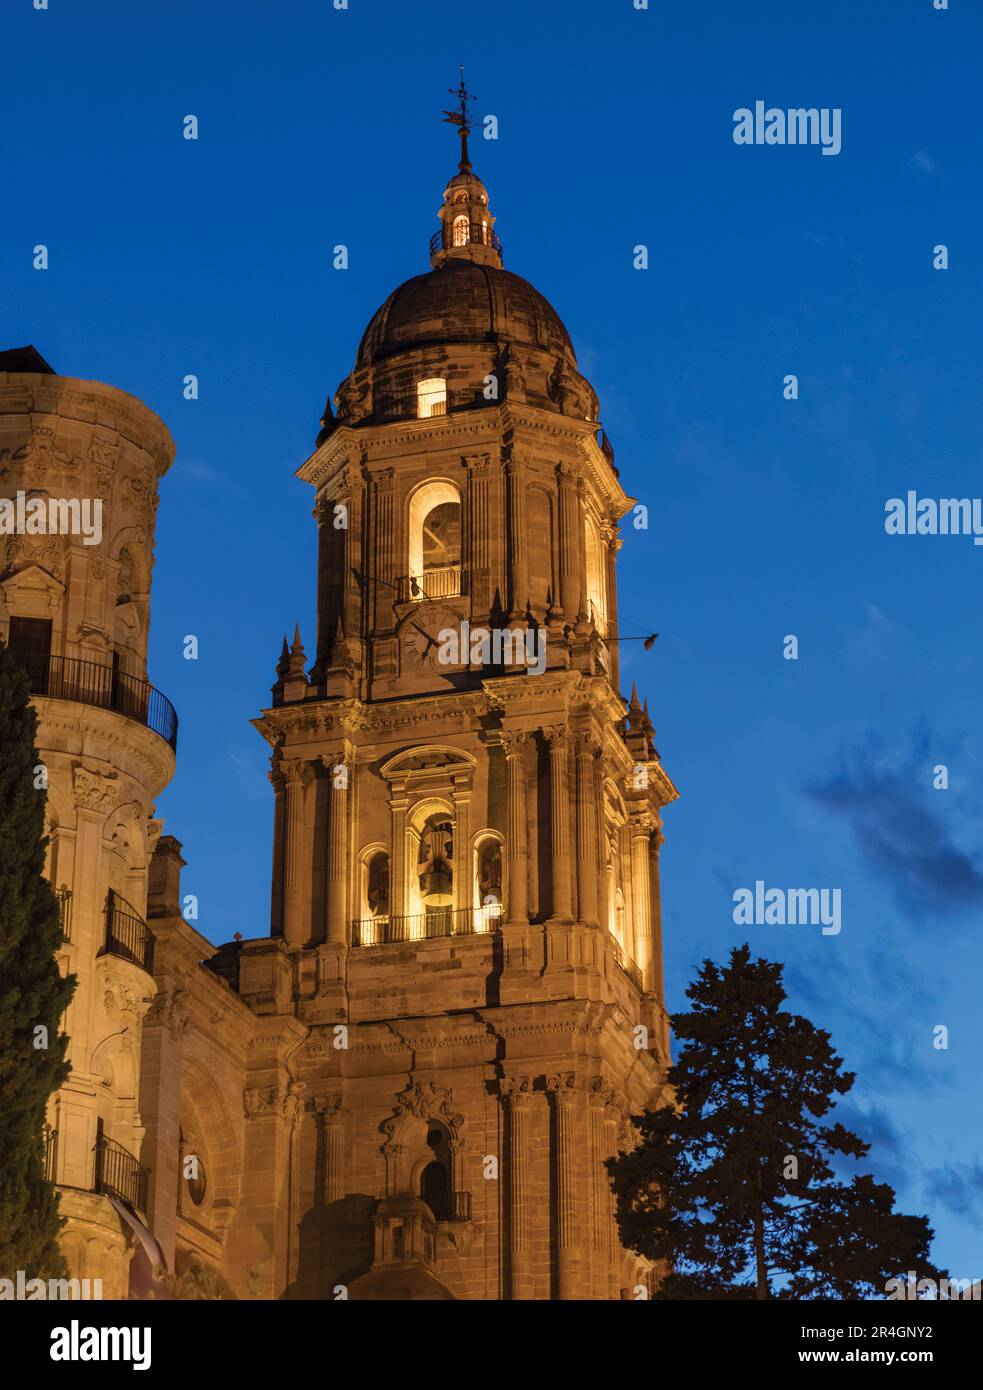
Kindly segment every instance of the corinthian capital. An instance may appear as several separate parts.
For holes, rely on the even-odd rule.
[[[499,1092],[503,1100],[513,1109],[527,1106],[534,1094],[532,1077],[527,1076],[502,1077],[499,1082]]]

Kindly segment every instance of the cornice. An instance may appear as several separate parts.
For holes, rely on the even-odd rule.
[[[157,414],[136,397],[105,383],[45,374],[0,373],[0,416],[41,414],[53,416],[90,428],[110,429],[154,457],[159,477],[166,472],[175,457],[176,446],[168,428]]]

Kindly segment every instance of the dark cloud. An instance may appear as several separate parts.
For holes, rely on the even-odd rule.
[[[983,1229],[983,1164],[977,1161],[971,1164],[950,1164],[930,1170],[926,1175],[926,1197],[931,1200],[940,1201],[956,1215],[976,1228]]]
[[[886,1111],[875,1105],[864,1108],[849,1099],[845,1099],[836,1104],[828,1118],[829,1123],[839,1122],[872,1146],[867,1156],[858,1160],[839,1157],[832,1162],[833,1169],[841,1179],[847,1180],[858,1172],[871,1173],[876,1181],[889,1183],[897,1194],[905,1190],[913,1175],[910,1147],[899,1129]]]
[[[826,780],[804,789],[813,800],[847,821],[864,856],[876,872],[891,884],[899,907],[910,917],[933,914],[956,914],[983,903],[983,867],[954,843],[948,821],[952,808],[952,792],[932,789],[932,769],[938,758],[930,751],[930,740],[924,730],[917,736],[914,748],[903,758],[886,756],[874,736],[864,745],[846,752],[840,768]]]

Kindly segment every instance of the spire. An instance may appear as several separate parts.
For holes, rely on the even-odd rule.
[[[475,98],[466,91],[463,63],[460,67],[460,81],[457,89],[448,89],[450,94],[459,98],[458,111],[444,111],[444,122],[457,125],[461,143],[461,156],[459,166],[459,172],[468,173],[472,168],[469,158],[467,141],[470,130],[470,118],[467,103]]]
[[[471,118],[468,103],[475,98],[466,89],[462,64],[459,87],[449,90],[458,100],[457,110],[444,110],[443,121],[457,127],[461,142],[458,172],[451,178],[444,191],[443,202],[438,212],[441,227],[430,240],[430,261],[432,269],[452,260],[468,260],[473,263],[502,268],[501,244],[493,229],[494,219],[489,210],[487,188],[473,171],[468,148],[468,137],[471,130]]]

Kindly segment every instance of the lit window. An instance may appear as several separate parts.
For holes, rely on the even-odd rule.
[[[446,383],[445,379],[433,378],[420,381],[417,388],[418,406],[418,418],[428,418],[433,416],[446,414],[447,408]]]
[[[469,217],[461,215],[454,218],[452,233],[452,243],[454,247],[468,245],[470,238]]]

